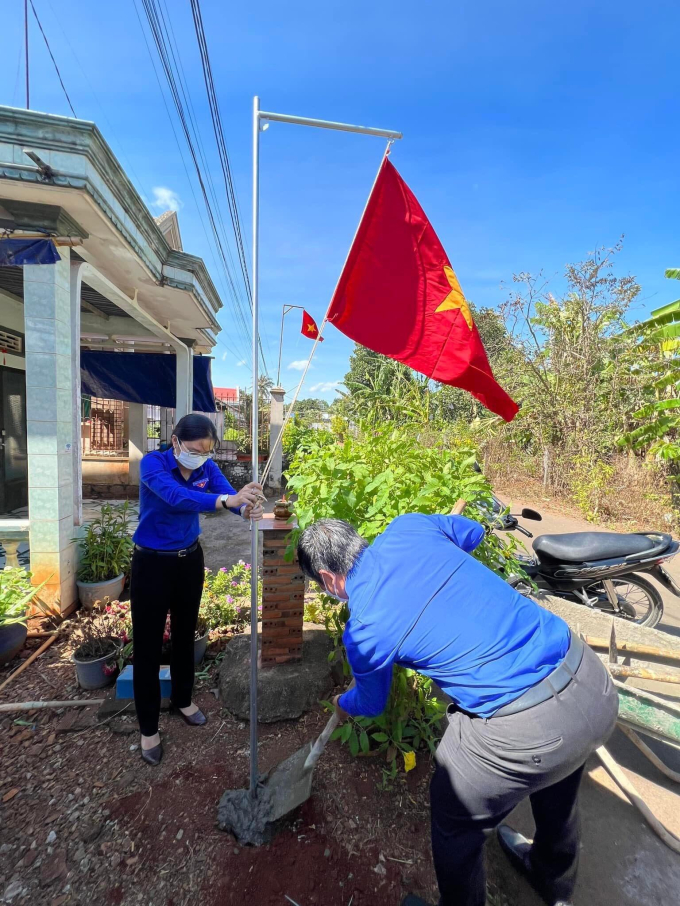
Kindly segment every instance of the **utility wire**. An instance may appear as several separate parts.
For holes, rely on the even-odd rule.
[[[78,118],[74,109],[65,86],[63,80],[46,35],[35,8],[33,0],[30,0],[30,3],[32,11],[44,40],[49,54],[55,69],[63,91],[74,118]]]
[[[224,246],[221,239],[212,205],[211,204],[191,128],[178,86],[169,51],[162,22],[162,13],[155,0],[142,0],[149,27],[181,126],[194,166],[215,242],[228,282],[236,315],[235,322],[242,330],[247,338],[249,336],[248,323],[234,283]]]
[[[241,271],[249,302],[252,309],[252,293],[238,203],[234,185],[229,157],[212,71],[209,52],[201,13],[200,0],[190,0],[196,34],[214,134],[223,175],[228,205]],[[259,336],[258,341],[261,357],[267,371],[261,339]]]

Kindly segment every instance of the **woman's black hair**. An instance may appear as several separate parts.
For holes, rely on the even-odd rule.
[[[193,413],[182,417],[174,428],[173,433],[180,441],[192,441],[205,439],[209,439],[216,445],[220,442],[215,425],[207,416],[199,414]]]

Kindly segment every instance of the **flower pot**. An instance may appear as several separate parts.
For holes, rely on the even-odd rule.
[[[195,639],[194,644],[194,665],[197,666],[202,662],[205,656],[209,638],[209,633],[207,630],[201,638]]]
[[[100,658],[87,660],[78,657],[76,652],[72,658],[75,665],[78,683],[81,689],[88,690],[99,689],[113,684],[117,674],[117,669],[111,670],[111,667],[117,667],[116,662],[120,649],[115,648],[112,652]]]
[[[0,665],[4,665],[14,658],[24,645],[27,634],[27,626],[21,623],[12,623],[0,625]]]
[[[81,605],[87,609],[91,609],[97,601],[108,597],[112,600],[119,598],[123,590],[125,582],[125,577],[123,573],[111,579],[99,582],[90,583],[77,580],[78,595]]]

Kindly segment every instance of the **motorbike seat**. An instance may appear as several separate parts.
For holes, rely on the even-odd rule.
[[[625,558],[642,559],[652,551],[663,551],[671,542],[670,536],[661,534],[648,535],[640,533],[624,534],[612,532],[579,532],[555,535],[542,535],[533,542],[533,550],[541,557],[564,562],[579,562]]]

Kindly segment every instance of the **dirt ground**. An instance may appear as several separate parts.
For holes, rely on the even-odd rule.
[[[397,906],[408,891],[437,902],[429,845],[429,760],[421,754],[416,770],[381,790],[383,764],[375,757],[353,759],[338,743],[331,744],[316,769],[313,796],[268,848],[244,848],[216,828],[216,806],[224,789],[246,787],[248,774],[248,727],[223,714],[215,697],[216,667],[208,665],[197,681],[196,701],[210,718],[205,728],[189,728],[176,716],[164,714],[160,720],[166,755],[158,770],[141,763],[135,719],[123,713],[98,726],[93,725],[94,709],[0,715],[0,902],[41,906],[137,906],[288,906]],[[680,859],[654,836],[635,809],[618,792],[594,758],[582,789],[583,847],[575,906],[652,906],[675,903],[680,885]],[[1,694],[4,702],[96,697],[77,689],[69,641],[57,642]],[[680,796],[618,731],[610,749],[668,827],[680,835]],[[261,767],[268,769],[317,734],[325,719],[320,708],[297,721],[260,728]],[[246,523],[209,517],[204,521],[206,560],[211,569],[250,558],[250,534]],[[539,900],[507,864],[493,838],[486,847],[494,906],[538,906]],[[530,810],[523,804],[510,818],[512,825],[530,834]],[[670,767],[680,771],[678,752],[656,745]],[[518,503],[546,508],[546,502],[526,499]],[[8,667],[0,669],[0,683],[11,672]],[[563,529],[573,525],[558,513]]]

